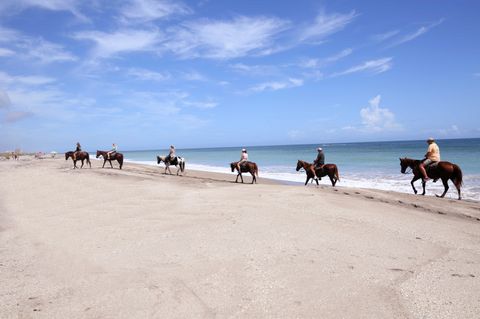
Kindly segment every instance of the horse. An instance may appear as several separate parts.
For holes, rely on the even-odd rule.
[[[443,198],[449,189],[448,182],[449,178],[452,181],[456,188],[458,193],[458,200],[461,200],[461,187],[463,184],[463,175],[462,171],[458,165],[445,161],[441,161],[426,167],[427,176],[435,180],[441,179],[444,187],[444,191],[441,196],[436,194],[437,197]],[[406,174],[406,169],[410,167],[414,175],[413,179],[411,181],[411,185],[415,194],[418,193],[413,183],[419,179],[422,179],[422,183],[423,191],[421,195],[425,195],[425,188],[426,182],[424,179],[419,167],[421,162],[422,161],[408,158],[400,158],[401,173]]]
[[[165,173],[164,171],[165,175],[168,169],[170,175],[172,174],[170,168],[168,166],[173,165],[178,168],[177,169],[176,175],[178,176],[180,172],[184,173],[185,169],[185,164],[186,162],[184,158],[178,156],[173,158],[174,159],[169,161],[165,158],[168,156],[157,156],[157,164],[159,164],[162,162],[166,163],[165,164]]]
[[[65,160],[68,160],[69,157],[71,157],[74,164],[74,169],[76,169],[77,168],[76,163],[79,159],[82,162],[81,169],[82,167],[83,169],[85,158],[91,169],[91,163],[89,157],[89,153],[87,152],[77,152],[76,159],[74,159],[74,151],[70,151],[65,153]]]
[[[113,169],[112,160],[117,160],[117,161],[119,164],[119,169],[122,169],[123,163],[124,158],[122,153],[118,153],[116,152],[109,157],[111,158],[108,158],[108,151],[105,151],[97,150],[96,154],[96,158],[99,158],[99,156],[102,156],[104,160],[104,162],[102,167],[103,169],[107,160],[108,160],[111,166]]]
[[[236,169],[238,173],[235,182],[236,184],[238,181],[238,177],[240,176],[242,184],[243,183],[244,183],[243,179],[242,172],[247,172],[251,174],[253,179],[252,180],[252,184],[257,182],[256,175],[258,178],[258,167],[256,163],[248,161],[247,161],[240,164],[240,170],[238,170],[238,166],[236,165],[240,162],[234,162],[230,163],[231,169],[233,173]]]
[[[296,169],[297,173],[302,167],[305,170],[307,177],[305,184],[305,187],[310,179],[314,179],[319,186],[318,177],[329,176],[333,188],[336,184],[340,180],[337,166],[334,164],[325,164],[319,167],[315,167],[314,164],[309,163],[305,161],[298,160]]]

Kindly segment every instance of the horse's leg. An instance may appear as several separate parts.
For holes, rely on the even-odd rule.
[[[456,180],[455,182],[452,178],[452,181],[456,188],[458,193],[458,200],[461,200],[461,189],[460,189],[461,187],[460,182],[459,184]]]
[[[305,186],[307,186],[308,182],[309,181],[311,177],[307,175],[307,180],[306,178]]]
[[[332,187],[334,187],[336,182],[332,173],[331,173],[328,175],[331,182],[332,183]]]
[[[113,168],[113,167],[111,159],[109,159],[109,163],[110,163],[112,170]]]
[[[235,183],[238,183],[238,178],[240,175],[240,173],[238,173],[236,177]]]
[[[84,164],[84,159],[81,160],[82,163],[81,168],[83,168]]]
[[[105,158],[104,161],[102,168],[104,168],[105,165],[107,160]]]
[[[424,197],[425,193],[425,190],[426,182],[422,177],[422,186],[423,190],[422,194]]]
[[[414,185],[414,182],[418,180],[419,179],[421,178],[419,177],[414,175],[413,179],[411,181],[411,185],[415,194],[417,194],[417,191]]]
[[[317,178],[315,178],[315,183],[316,181],[317,186],[319,186],[319,179]]]
[[[254,184],[255,181],[256,183],[255,172],[250,172],[250,173],[252,176],[252,183],[250,184]]]
[[[438,197],[443,198],[447,192],[449,188],[448,183],[448,178],[442,178],[442,182],[444,186],[444,190],[443,194],[439,196],[440,195],[435,195]]]
[[[78,168],[77,167],[76,164],[76,160],[73,160],[74,165],[74,169]]]
[[[239,175],[240,173],[241,182],[244,183],[243,176],[240,171]]]

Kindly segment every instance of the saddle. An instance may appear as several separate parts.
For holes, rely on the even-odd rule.
[[[245,170],[247,169],[246,165],[250,163],[250,161],[244,161],[246,162],[241,162],[240,165],[239,164],[241,170]]]

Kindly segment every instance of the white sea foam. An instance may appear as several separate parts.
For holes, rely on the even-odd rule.
[[[412,175],[394,174],[387,174],[370,177],[359,173],[340,174],[340,180],[336,186],[359,188],[375,189],[408,193],[413,193],[410,183]],[[290,167],[278,166],[269,166],[260,168],[259,177],[294,183],[304,183],[306,178],[304,170],[297,172]],[[480,176],[466,176],[464,182],[464,187],[462,187],[462,197],[466,199],[471,199],[480,201],[480,193],[478,188],[474,187],[470,187],[467,185],[478,185],[480,180]],[[233,174],[229,167],[214,166],[188,163],[187,161],[186,169],[218,173]],[[426,188],[426,195],[440,194],[444,191],[441,181],[435,183],[429,182]],[[451,182],[449,184],[450,188],[446,195],[447,198],[457,198],[457,193],[455,188]],[[126,162],[130,162],[152,166],[157,166],[156,161],[148,161],[126,160]],[[327,185],[331,185],[329,178],[327,176],[322,178],[320,184]],[[418,191],[421,191],[421,184],[418,180],[415,185]]]

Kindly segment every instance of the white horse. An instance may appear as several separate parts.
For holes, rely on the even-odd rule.
[[[159,164],[162,162],[166,163],[165,164],[165,175],[167,171],[168,170],[170,174],[172,174],[170,169],[169,166],[171,165],[175,165],[173,166],[177,167],[177,171],[176,175],[179,175],[179,171],[180,172],[184,173],[185,169],[185,164],[186,162],[184,158],[178,156],[174,158],[169,161],[166,160],[166,156],[157,156],[157,164]]]

